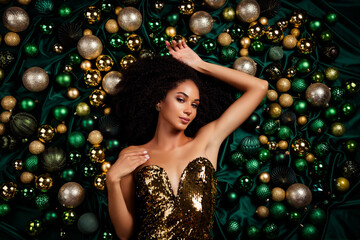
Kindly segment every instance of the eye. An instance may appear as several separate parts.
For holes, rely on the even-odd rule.
[[[185,102],[183,98],[178,97],[177,100],[178,101],[183,103],[184,102]]]
[[[197,108],[198,108],[198,104],[193,103],[192,106],[192,107]]]

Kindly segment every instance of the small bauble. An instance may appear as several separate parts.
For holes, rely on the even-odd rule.
[[[26,171],[24,171],[20,176],[20,181],[24,184],[29,184],[33,181],[35,177],[33,173]]]
[[[54,128],[51,125],[45,124],[39,127],[37,135],[38,138],[41,142],[46,143],[51,142],[54,137],[56,132]]]
[[[289,94],[285,93],[285,94],[280,95],[279,99],[279,103],[281,107],[286,108],[288,108],[292,106],[293,102],[293,97]]]
[[[271,190],[271,196],[272,200],[273,200],[277,202],[283,201],[285,198],[285,191],[281,188],[280,187],[276,187]]]
[[[269,101],[276,101],[278,99],[278,95],[277,91],[271,89],[267,91],[267,95],[266,96]]]
[[[5,110],[13,110],[15,108],[17,101],[15,97],[11,96],[6,96],[1,99],[1,107]]]
[[[103,137],[100,131],[96,130],[94,130],[90,132],[88,136],[88,139],[87,139],[90,143],[94,145],[98,145],[103,141]]]
[[[222,47],[229,46],[231,44],[232,40],[231,36],[229,35],[231,34],[225,33],[221,33],[217,38],[217,43],[218,41],[219,45],[224,46]]]
[[[114,19],[109,19],[106,23],[105,25],[105,29],[108,33],[113,34],[118,32],[119,30],[119,26],[116,20]]]
[[[31,154],[37,155],[43,153],[45,149],[45,145],[41,142],[37,140],[35,140],[31,142],[29,146],[29,150]]]
[[[90,24],[95,24],[100,21],[101,17],[101,10],[98,8],[94,6],[89,6],[84,12],[83,14],[86,21]]]
[[[89,105],[88,104],[84,102],[80,102],[76,107],[76,114],[81,117],[87,116],[89,115],[91,110]]]
[[[269,209],[265,206],[260,206],[256,209],[256,213],[258,217],[263,218],[267,218],[269,215]]]
[[[222,16],[225,21],[230,22],[234,20],[236,15],[235,14],[235,9],[229,6],[230,7],[226,7],[222,12]]]
[[[262,172],[258,175],[260,176],[258,177],[260,182],[263,183],[269,183],[271,178],[269,173],[267,172]]]
[[[71,87],[67,89],[67,97],[71,99],[75,99],[79,97],[80,93],[78,89],[74,87]]]
[[[296,36],[290,34],[290,35],[285,36],[282,43],[283,43],[283,46],[287,49],[292,49],[296,47],[297,45],[297,41]]]
[[[15,47],[19,45],[21,40],[19,35],[17,33],[13,32],[7,32],[9,33],[5,34],[4,39],[5,44],[10,47]]]
[[[105,189],[106,185],[106,173],[102,173],[102,174],[95,176],[94,181],[94,187],[99,190],[102,191]]]

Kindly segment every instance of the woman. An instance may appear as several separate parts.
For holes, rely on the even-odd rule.
[[[158,111],[155,130],[151,138],[143,144],[128,147],[121,151],[117,160],[108,172],[106,178],[110,216],[119,239],[128,239],[133,236],[139,239],[210,239],[210,233],[215,205],[216,189],[216,179],[215,175],[218,152],[223,140],[244,122],[256,108],[265,96],[268,88],[268,82],[236,70],[205,62],[183,41],[174,42],[165,42],[171,56],[179,61],[201,73],[217,79],[244,92],[242,96],[234,102],[216,119],[201,127],[193,136],[186,134],[186,130],[191,123],[196,121],[197,112],[202,100],[197,83],[196,77],[187,77],[188,71],[183,71],[185,77],[181,79],[153,106]],[[145,122],[151,122],[151,119],[144,119]]]

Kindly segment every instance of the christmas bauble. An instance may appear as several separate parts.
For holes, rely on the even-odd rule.
[[[31,67],[24,72],[22,78],[22,82],[25,88],[30,91],[33,92],[38,92],[42,91],[46,89],[49,83],[49,77],[46,71],[43,69],[39,67]]]
[[[37,219],[34,219],[27,222],[26,231],[30,236],[36,236],[40,234],[43,230],[43,225],[42,221],[41,221]]]
[[[44,143],[46,143],[51,142],[54,137],[56,132],[54,128],[50,125],[46,124],[39,126],[37,136],[40,141]]]
[[[240,143],[240,147],[241,151],[245,153],[246,154],[252,155],[257,153],[260,149],[260,143],[257,137],[255,136],[247,136],[243,138]]]
[[[252,188],[253,184],[253,181],[251,177],[250,179],[250,177],[246,175],[243,175],[239,177],[236,182],[236,186],[239,191],[243,191],[247,192],[248,191]]]
[[[262,201],[264,201],[270,198],[271,194],[271,190],[269,186],[266,184],[262,184],[258,185],[255,189],[255,194],[258,199]]]
[[[263,218],[263,219],[268,217],[269,215],[269,209],[265,206],[260,206],[256,209],[256,213],[258,217]]]
[[[257,1],[255,0],[243,0],[238,3],[236,7],[236,15],[237,17],[240,21],[249,23],[254,21],[259,17],[260,13],[260,7]]]
[[[94,213],[90,212],[89,212],[82,214],[79,218],[77,224],[77,226],[80,232],[84,234],[89,234],[93,233],[97,230],[99,226],[99,222],[97,217]]]
[[[69,143],[71,147],[76,148],[81,148],[85,143],[85,138],[81,132],[79,132],[75,131],[75,132],[70,133],[68,137],[68,143]]]
[[[278,236],[279,232],[279,228],[275,223],[271,222],[267,222],[262,228],[262,232],[265,236],[266,238],[271,239],[276,239]]]
[[[132,7],[125,7],[118,15],[118,16],[117,20],[119,25],[123,30],[127,32],[131,32],[135,31],[140,28],[140,27],[142,23],[142,14],[136,8]]]
[[[189,25],[190,29],[194,34],[199,35],[205,35],[211,31],[213,26],[213,21],[212,16],[208,13],[204,11],[198,11],[192,15],[189,21]]]
[[[237,70],[241,71],[253,76],[256,74],[257,69],[255,61],[248,57],[241,57],[237,59],[236,59],[233,64],[233,68]]]
[[[10,7],[5,10],[2,17],[4,26],[10,31],[15,32],[21,32],[27,29],[30,23],[30,21],[28,13],[23,9],[19,7]]]
[[[84,11],[83,15],[86,21],[90,24],[95,24],[99,22],[101,18],[101,10],[98,8],[94,6],[90,6]]]
[[[313,83],[306,89],[305,96],[306,99],[312,106],[317,107],[322,107],[326,106],[329,102],[331,97],[331,93],[329,87],[326,85],[322,83]]]
[[[271,47],[269,51],[269,58],[273,61],[278,61],[282,59],[284,55],[282,47],[276,46],[272,47]]]
[[[77,49],[80,55],[84,58],[90,60],[95,59],[101,54],[103,49],[103,45],[101,41],[97,36],[93,35],[86,35],[82,37],[81,37],[77,44]]]
[[[60,170],[65,166],[66,162],[66,155],[63,149],[56,147],[50,147],[44,151],[41,157],[40,162],[41,165],[46,171],[51,172],[59,171]]]
[[[24,112],[20,112],[11,117],[10,126],[11,131],[15,136],[20,137],[29,137],[34,134],[37,128],[37,121],[35,117],[31,114]]]
[[[326,213],[323,209],[319,208],[315,208],[311,210],[308,216],[309,221],[313,224],[316,225],[323,225],[325,223],[326,219]]]
[[[306,185],[299,183],[295,183],[290,186],[286,191],[286,198],[289,204],[293,207],[297,209],[305,207],[311,203],[312,199],[312,194],[310,190]]]
[[[67,208],[74,208],[78,206],[84,201],[85,195],[84,189],[79,183],[73,182],[68,182],[61,186],[58,193],[58,197],[59,203],[63,206]]]
[[[279,202],[274,202],[276,203],[272,203],[269,208],[269,212],[271,217],[276,220],[282,220],[286,218],[287,214],[287,209],[285,205],[283,203]]]

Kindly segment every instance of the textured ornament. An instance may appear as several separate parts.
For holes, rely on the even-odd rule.
[[[230,163],[237,167],[241,167],[246,160],[245,156],[242,152],[238,151],[235,151],[231,153],[229,161],[230,161]]]
[[[271,222],[267,222],[262,228],[262,232],[266,237],[268,239],[276,239],[278,237],[279,233],[279,228],[275,223]]]
[[[45,150],[41,157],[40,162],[40,163],[43,168],[44,169],[49,172],[53,172],[61,170],[65,166],[66,162],[66,155],[63,149],[56,147],[49,147],[49,148]]]
[[[91,110],[89,105],[88,104],[84,102],[80,102],[76,107],[76,114],[81,117],[87,116],[89,115]]]
[[[292,168],[285,166],[277,166],[271,170],[271,182],[272,182],[274,186],[280,187],[284,189],[288,188],[291,184],[295,183],[296,179],[296,174]]]
[[[230,219],[226,222],[225,227],[226,234],[229,238],[233,239],[237,237],[241,231],[241,225],[238,220],[232,219]]]
[[[314,154],[318,157],[324,157],[328,155],[330,151],[330,145],[329,143],[324,141],[325,142],[316,142],[313,147]]]
[[[101,163],[105,161],[105,148],[104,148],[100,146],[94,146],[90,148],[89,153],[89,157],[91,161]]]
[[[258,185],[255,189],[255,194],[257,198],[261,201],[265,201],[270,198],[271,194],[271,190],[269,186],[266,184],[262,184]]]
[[[354,180],[355,179],[359,176],[360,170],[360,164],[353,160],[346,160],[341,166],[341,175],[346,178],[350,180]],[[350,146],[354,143],[353,142],[352,140],[348,140],[346,143],[346,145],[351,145],[346,148],[347,149],[358,148],[358,146],[356,147]]]
[[[282,29],[279,27],[275,25],[271,26],[270,26],[266,29],[265,33],[267,41],[273,43],[278,43],[282,41],[284,37],[284,33]]]
[[[28,27],[30,23],[30,21],[28,13],[23,9],[19,7],[10,7],[5,10],[2,17],[3,23],[5,27],[9,30],[13,32],[20,32],[25,31]]]
[[[230,22],[234,20],[236,15],[235,9],[233,7],[229,6],[230,7],[226,7],[222,12],[222,16],[225,21]]]
[[[256,213],[258,217],[264,219],[268,217],[269,215],[269,209],[265,206],[260,206],[256,209]]]
[[[49,83],[49,77],[46,71],[43,69],[39,67],[32,67],[28,69],[23,73],[22,80],[23,84],[26,89],[32,92],[40,92],[46,89]]]
[[[290,186],[286,191],[286,198],[288,203],[293,207],[297,209],[303,208],[307,206],[311,203],[312,199],[312,194],[310,190],[306,185],[299,183],[295,183]]]
[[[331,42],[324,44],[321,49],[321,52],[320,50],[321,55],[325,61],[334,61],[338,56],[340,51],[338,46],[334,43]]]
[[[220,59],[225,62],[228,62],[233,61],[234,57],[235,59],[236,54],[236,50],[235,48],[231,46],[229,46],[221,48],[220,53]]]
[[[31,142],[29,146],[29,152],[32,154],[37,155],[43,153],[45,149],[45,145],[41,142],[37,140],[35,140]]]
[[[259,39],[264,35],[265,31],[264,26],[261,24],[257,22],[252,22],[249,27],[247,32],[250,39],[258,40]]]
[[[305,96],[306,99],[312,106],[317,107],[322,107],[326,106],[329,102],[331,97],[331,93],[329,87],[326,85],[322,83],[313,83],[306,89]]]
[[[281,107],[286,108],[288,108],[292,106],[293,104],[293,97],[289,94],[285,93],[285,94],[280,95],[279,99],[279,103]]]
[[[224,46],[222,47],[229,46],[231,44],[232,40],[231,35],[228,33],[221,33],[217,38],[217,43],[218,41],[219,45]]]
[[[147,26],[150,30],[150,31],[154,32],[158,32],[162,27],[161,19],[156,17],[151,18],[149,21],[148,20],[146,24]]]
[[[82,36],[82,32],[81,25],[80,23],[66,22],[68,23],[63,23],[59,28],[57,32],[57,34],[58,38],[61,43],[62,44],[67,47],[73,47],[78,41]]]
[[[220,8],[225,4],[226,0],[204,0],[205,5],[212,10],[215,10]]]
[[[313,133],[317,134],[321,134],[325,132],[327,128],[325,121],[322,119],[318,118],[311,122],[309,126],[309,130]]]
[[[331,124],[330,129],[330,133],[335,136],[338,137],[339,137],[343,136],[346,130],[345,125],[343,123],[339,122],[335,122]]]
[[[315,49],[315,43],[312,39],[302,38],[297,42],[297,46],[296,44],[299,53],[306,55],[308,55],[312,53]]]
[[[250,23],[254,21],[259,17],[260,13],[260,7],[257,1],[255,0],[243,0],[239,2],[236,7],[236,15],[239,20],[243,22]]]
[[[278,125],[279,125],[278,121],[277,121],[273,119],[266,119],[266,121],[265,119],[261,125],[261,128],[263,132],[267,135],[270,135],[275,133],[278,129]]]
[[[257,174],[260,170],[260,163],[257,159],[253,158],[245,162],[245,168],[249,175],[253,175]]]
[[[29,137],[34,134],[37,128],[37,121],[35,117],[31,114],[24,112],[20,112],[11,117],[10,124],[10,129],[13,134],[18,137]]]
[[[108,33],[113,34],[118,32],[119,31],[119,27],[117,21],[114,19],[109,19],[106,23],[105,25],[105,29]]]
[[[88,69],[90,70],[86,70],[86,72],[84,74],[84,80],[86,85],[93,87],[95,87],[99,85],[101,81],[101,74],[99,70],[95,69]]]
[[[77,224],[77,226],[80,232],[84,234],[89,234],[93,233],[97,230],[99,226],[99,222],[97,217],[94,213],[90,212],[89,212],[82,214],[79,218]]]
[[[292,27],[298,28],[304,24],[307,20],[307,15],[305,11],[301,9],[297,9],[292,12],[289,22],[294,26]]]
[[[283,189],[279,187],[276,187],[271,190],[271,196],[272,200],[277,201],[275,202],[280,202],[284,200],[285,198],[285,193],[284,189]]]
[[[303,156],[308,152],[310,151],[310,144],[306,139],[300,138],[298,139],[296,139],[291,145],[291,147],[295,154],[299,156]]]
[[[128,66],[136,61],[136,59],[133,55],[129,54],[121,58],[120,63],[121,68],[124,70],[128,68]]]
[[[184,15],[190,15],[194,13],[195,4],[194,3],[192,0],[182,0],[180,4],[178,6],[179,12]]]
[[[30,173],[31,172],[24,171],[20,176],[20,181],[24,184],[29,184],[33,181],[35,177],[34,174]]]
[[[135,51],[140,51],[142,47],[142,43],[143,41],[141,37],[139,35],[135,34],[132,34],[128,36],[126,41],[126,45],[130,51],[134,52]]]
[[[271,118],[276,119],[280,117],[282,112],[282,106],[281,108],[280,104],[276,103],[271,103],[267,109],[266,109],[268,113]]]
[[[140,27],[142,23],[142,16],[141,14],[136,8],[132,7],[125,7],[118,15],[118,16],[117,20],[120,27],[121,28],[125,31],[127,32],[131,32],[135,31],[140,28]]]
[[[102,86],[106,93],[113,96],[117,95],[120,91],[118,85],[121,81],[123,77],[121,73],[117,71],[111,71],[105,75],[102,82]]]
[[[19,45],[21,40],[19,35],[17,33],[11,32],[7,32],[9,33],[5,34],[4,39],[5,44],[10,47],[15,47]]]
[[[257,70],[256,63],[254,60],[248,57],[241,57],[237,59],[236,59],[233,64],[233,68],[237,70],[241,71],[253,76],[255,75]]]
[[[80,55],[84,58],[90,60],[97,58],[102,52],[103,48],[103,45],[100,39],[97,37],[93,35],[85,35],[87,36],[83,36],[78,42],[77,45],[77,49]]]
[[[203,35],[205,35],[211,31],[213,26],[213,21],[214,21],[211,15],[208,13],[204,11],[198,11],[192,15],[189,21],[189,25],[190,29],[194,34],[202,36]]]
[[[35,219],[27,222],[26,231],[30,236],[38,236],[43,230],[43,225],[42,221],[38,220],[39,219]]]
[[[261,146],[259,141],[257,137],[253,136],[247,136],[243,138],[240,143],[240,147],[241,151],[245,153],[246,154],[252,155],[257,153],[260,150]]]
[[[58,200],[61,205],[67,208],[75,208],[81,204],[84,200],[85,196],[85,192],[83,187],[78,183],[74,182],[68,182],[61,186],[58,192]]]
[[[27,158],[24,162],[24,166],[26,170],[30,172],[34,172],[38,169],[39,161],[39,160],[37,155],[31,155],[31,156]]]
[[[295,36],[290,34],[291,35],[288,35],[284,37],[282,42],[283,46],[287,49],[292,49],[296,47],[297,45],[297,40]]]

